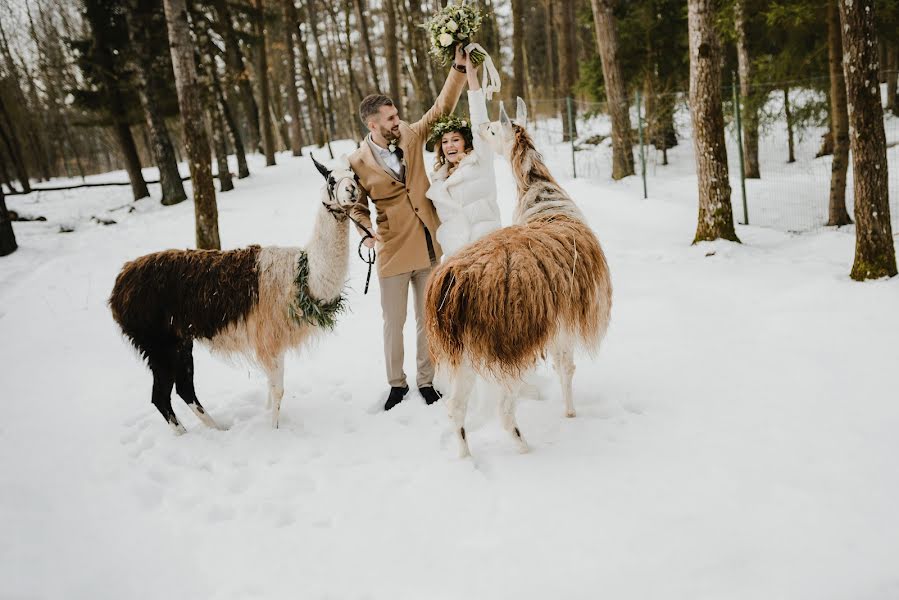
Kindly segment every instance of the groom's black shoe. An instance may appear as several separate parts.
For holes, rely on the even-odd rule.
[[[424,399],[427,405],[430,405],[438,401],[443,395],[431,386],[419,387],[419,393]]]
[[[409,390],[408,386],[403,387],[391,387],[390,392],[384,407],[385,411],[388,411],[400,403]]]

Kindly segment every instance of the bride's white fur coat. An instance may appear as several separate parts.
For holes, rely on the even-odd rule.
[[[478,134],[479,125],[489,122],[484,94],[482,90],[468,92],[471,126],[473,134],[473,150],[463,158],[450,175],[446,164],[432,174],[432,184],[426,195],[433,202],[442,223],[435,234],[446,256],[455,253],[464,246],[501,227],[500,212],[497,204],[496,179],[494,167],[494,151]]]

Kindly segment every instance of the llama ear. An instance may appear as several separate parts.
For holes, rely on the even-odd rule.
[[[516,113],[516,121],[519,125],[524,126],[526,125],[528,113],[526,105],[524,101],[521,97],[517,97],[516,104],[517,102]]]
[[[326,180],[329,178],[330,172],[325,166],[320,163],[312,156],[311,157],[313,162],[318,170]]]
[[[505,109],[502,101],[500,101],[499,116],[499,120],[501,127],[505,130],[511,129],[511,121]]]
[[[347,154],[342,154],[338,159],[337,165],[340,169],[347,170],[351,170],[350,162]]]

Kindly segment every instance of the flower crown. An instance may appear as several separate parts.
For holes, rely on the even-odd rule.
[[[446,133],[470,128],[470,124],[468,120],[452,114],[440,117],[432,128],[430,136],[428,140],[431,144],[437,143],[442,137]]]

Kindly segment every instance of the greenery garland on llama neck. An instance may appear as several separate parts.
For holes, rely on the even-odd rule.
[[[295,281],[296,287],[296,296],[288,307],[291,318],[299,324],[306,324],[331,330],[336,326],[337,316],[346,311],[346,297],[341,293],[335,300],[325,301],[314,298],[310,293],[308,287],[309,269],[308,254],[301,249],[297,262],[297,268]]]

